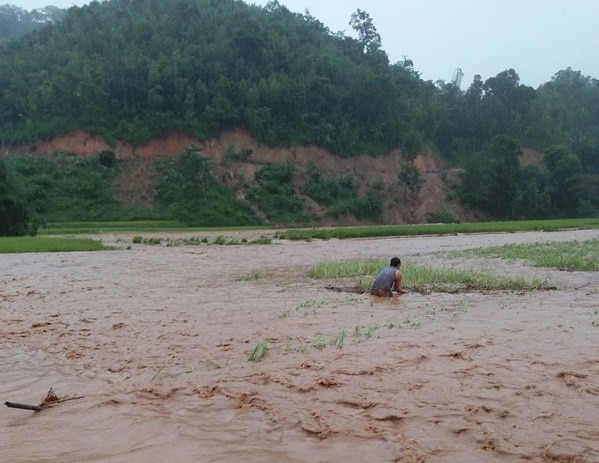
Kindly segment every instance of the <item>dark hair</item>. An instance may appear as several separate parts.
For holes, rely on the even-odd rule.
[[[390,262],[390,266],[394,267],[398,267],[396,266],[401,265],[401,260],[397,257],[393,257]]]

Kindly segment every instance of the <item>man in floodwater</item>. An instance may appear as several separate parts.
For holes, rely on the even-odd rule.
[[[381,270],[381,271],[376,278],[371,288],[370,293],[372,295],[382,297],[393,297],[393,290],[399,295],[406,294],[408,291],[401,289],[402,275],[400,268],[401,266],[401,260],[397,257],[393,257],[390,261],[390,265]]]

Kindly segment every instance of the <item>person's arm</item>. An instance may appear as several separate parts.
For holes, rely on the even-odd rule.
[[[408,291],[402,289],[401,286],[402,279],[403,277],[401,272],[398,268],[395,273],[395,278],[394,289],[397,293],[402,294],[406,294],[407,292]]]

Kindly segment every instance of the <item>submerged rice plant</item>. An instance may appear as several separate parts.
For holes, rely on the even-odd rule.
[[[248,357],[248,361],[253,361],[255,362],[264,360],[268,354],[269,348],[267,342],[264,341],[257,344],[252,351]]]
[[[508,259],[521,259],[531,262],[533,266],[541,267],[558,268],[567,270],[594,271],[599,270],[599,238],[583,241],[552,242],[544,243],[518,244],[501,246],[464,251],[458,254]]]
[[[427,291],[456,292],[462,290],[530,290],[540,289],[547,285],[545,281],[537,279],[531,281],[521,277],[512,277],[499,275],[487,272],[453,268],[438,268],[430,266],[416,265],[406,265],[402,270],[404,278],[402,286],[407,289],[420,292]],[[375,259],[366,259],[368,260],[345,262],[330,262],[315,264],[309,271],[310,276],[317,279],[341,279],[354,278],[356,286],[364,291],[368,290],[377,273],[389,263],[385,260]]]

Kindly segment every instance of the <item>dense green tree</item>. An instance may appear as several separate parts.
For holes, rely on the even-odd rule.
[[[547,183],[547,176],[536,166],[527,166],[522,168],[521,175],[521,181],[517,188],[517,192],[514,199],[513,214],[513,219],[537,219],[550,218],[553,216],[550,192]]]
[[[399,178],[400,182],[404,184],[405,190],[414,193],[418,192],[421,187],[423,183],[423,179],[419,169],[412,164],[408,164],[408,165],[402,168],[399,174]]]
[[[322,170],[315,168],[312,164],[308,170],[309,177],[303,189],[303,192],[320,204],[327,206],[343,200],[358,198],[358,184],[354,176],[350,174],[338,176],[326,175]]]
[[[491,174],[489,180],[489,194],[492,201],[490,212],[496,217],[504,219],[510,219],[514,218],[514,214],[513,205],[518,193],[518,188],[521,180],[520,163],[520,158],[522,154],[519,146],[513,138],[501,135],[496,137],[493,141],[491,149],[492,158],[491,169]]]
[[[481,209],[496,219],[514,219],[518,211],[517,204],[518,198],[523,195],[521,191],[523,184],[522,170],[520,164],[521,150],[513,138],[503,135],[495,137],[491,146],[486,151],[470,157],[465,162],[465,168],[461,190],[461,198],[466,205]]]
[[[351,16],[349,24],[358,34],[359,38],[359,42],[365,52],[368,53],[373,54],[380,50],[382,46],[381,38],[369,14],[365,11],[358,9]]]
[[[260,221],[251,210],[248,204],[237,199],[233,194],[212,172],[210,159],[198,155],[197,150],[190,149],[179,155],[176,159],[162,162],[159,168],[161,176],[156,192],[157,200],[170,211],[172,217],[188,225],[217,226],[250,225],[258,225]]]
[[[35,234],[36,230],[34,228],[30,217],[30,213],[25,203],[18,197],[14,183],[10,180],[5,162],[0,158],[0,236],[18,236],[28,234]]]
[[[559,211],[563,214],[573,216],[581,199],[576,193],[576,186],[578,180],[577,176],[582,173],[582,165],[578,156],[570,151],[566,146],[561,145],[557,145],[549,148],[545,153],[544,158],[544,162],[548,172],[550,191],[555,210]]]
[[[265,166],[256,172],[255,177],[257,185],[251,189],[248,195],[248,199],[252,202],[265,214],[269,221],[281,223],[295,224],[308,222],[311,219],[304,213],[302,200],[296,194],[291,185],[293,178],[295,167],[290,162],[286,162],[280,165],[269,165]]]

